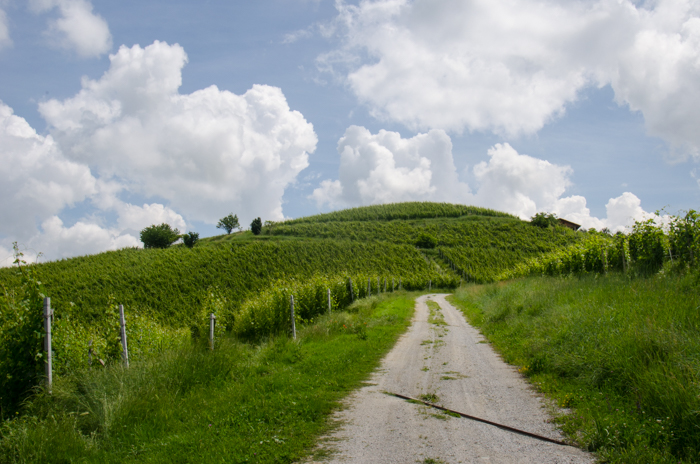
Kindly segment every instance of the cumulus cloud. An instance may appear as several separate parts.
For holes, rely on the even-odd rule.
[[[315,151],[317,138],[312,126],[299,112],[291,110],[281,90],[275,87],[255,85],[242,96],[212,86],[189,94],[180,94],[181,71],[188,59],[181,46],[156,41],[146,48],[122,46],[116,54],[110,56],[111,66],[99,80],[83,79],[81,91],[74,97],[63,101],[51,100],[40,104],[40,112],[49,124],[51,133],[70,159],[90,165],[101,178],[120,178],[130,191],[166,199],[171,207],[191,219],[214,223],[224,211],[235,209],[243,221],[259,216],[271,219],[283,219],[281,199],[285,189],[308,164],[308,153]]]
[[[46,33],[51,41],[63,48],[74,50],[82,57],[96,57],[108,52],[112,47],[112,37],[107,23],[104,18],[93,12],[93,5],[87,0],[30,0],[30,4],[35,12],[40,13],[58,9],[59,17],[49,21],[49,26]]]
[[[466,201],[470,196],[469,187],[459,182],[452,155],[452,144],[448,135],[442,130],[433,130],[425,134],[419,134],[409,139],[403,139],[398,133],[382,130],[377,134],[372,134],[364,127],[350,126],[337,144],[340,157],[339,180],[324,180],[312,195],[318,205],[347,206],[408,201],[417,199],[441,201]]]
[[[12,45],[12,41],[10,36],[8,19],[6,14],[4,10],[0,7],[0,50],[4,48],[8,47]]]
[[[141,207],[124,202],[117,195],[124,187],[117,182],[95,178],[87,165],[66,158],[52,137],[39,135],[24,119],[14,114],[11,108],[0,101],[0,196],[3,200],[0,204],[0,266],[12,265],[11,241],[19,241],[28,251],[26,259],[33,262],[40,251],[48,259],[53,259],[139,245],[138,231],[151,224],[164,222],[183,229],[187,226],[183,217],[168,207],[157,203],[145,204]],[[101,213],[81,220],[67,228],[58,215],[66,208],[72,207],[87,201],[92,202]],[[116,225],[105,228],[101,214],[106,212],[117,214]]]
[[[4,199],[0,204],[0,235],[24,237],[36,230],[37,223],[67,207],[73,206],[97,193],[97,183],[89,168],[82,164],[66,159],[62,154],[51,136],[41,136],[22,118],[15,115],[10,107],[0,101],[0,184],[0,196]]]
[[[343,39],[340,47],[318,58],[319,67],[343,78],[358,98],[367,105],[375,116],[399,122],[414,130],[436,128],[459,132],[463,130],[491,131],[506,136],[533,133],[561,114],[584,87],[612,85],[617,101],[643,113],[649,133],[666,138],[679,153],[699,155],[700,133],[694,129],[700,121],[700,41],[700,6],[692,0],[660,0],[652,2],[625,0],[564,1],[554,0],[489,0],[433,2],[429,0],[361,0],[357,6],[337,1],[338,17],[327,29]]]
[[[124,234],[117,229],[106,228],[94,223],[79,221],[72,226],[66,227],[61,219],[57,216],[51,216],[41,224],[42,233],[36,235],[27,242],[30,249],[43,251],[48,259],[53,259],[92,254],[104,251],[143,245],[138,238],[130,234]]]
[[[523,218],[529,218],[539,211],[551,209],[556,202],[571,184],[569,177],[573,171],[569,166],[558,166],[547,161],[520,154],[508,144],[497,144],[488,151],[489,160],[481,162],[474,167],[474,174],[480,185],[477,195],[477,200],[479,204],[495,209],[508,211]]]
[[[638,197],[628,192],[610,200],[606,206],[608,217],[601,219],[591,216],[583,196],[563,196],[571,184],[572,169],[519,153],[508,144],[497,144],[488,151],[488,160],[476,164],[472,169],[476,188],[472,191],[467,183],[460,180],[454,164],[450,137],[442,130],[434,130],[405,139],[395,132],[383,131],[373,135],[365,127],[350,126],[337,145],[340,156],[339,178],[323,180],[310,196],[319,206],[348,207],[403,201],[439,201],[472,204],[508,212],[527,220],[539,211],[552,212],[588,228],[620,230],[647,216]]]
[[[226,212],[234,210],[244,223],[257,216],[275,220],[283,219],[282,199],[285,189],[308,164],[308,154],[316,149],[317,138],[312,126],[298,111],[292,111],[279,88],[256,85],[240,96],[213,86],[188,94],[180,94],[181,71],[188,58],[180,46],[157,42],[147,47],[122,47],[110,58],[111,66],[99,80],[82,79],[82,90],[71,99],[46,101],[38,108],[49,125],[50,135],[40,135],[22,118],[14,115],[12,109],[0,102],[0,192],[4,200],[0,206],[0,255],[8,255],[13,240],[43,252],[50,259],[139,245],[138,232],[146,226],[165,222],[185,232],[188,219],[214,223]],[[83,217],[66,225],[63,212],[73,207],[85,210]],[[150,200],[139,206],[121,199],[136,196]]]

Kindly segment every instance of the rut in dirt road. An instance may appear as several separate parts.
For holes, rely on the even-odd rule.
[[[593,463],[594,457],[576,448],[546,442],[500,429],[491,425],[451,416],[428,406],[411,403],[384,393],[391,392],[413,397],[470,415],[557,440],[564,439],[552,425],[539,397],[514,368],[503,362],[479,333],[466,322],[462,314],[445,300],[444,293],[418,297],[412,326],[383,361],[380,369],[374,373],[368,385],[354,393],[347,400],[348,408],[335,416],[343,425],[325,441],[334,452],[329,463],[421,463],[425,462],[460,463]]]

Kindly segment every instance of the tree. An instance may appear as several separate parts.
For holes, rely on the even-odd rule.
[[[233,229],[240,227],[239,222],[237,215],[233,215],[232,213],[225,217],[220,219],[216,227],[222,229],[226,230],[227,234],[230,234]]]
[[[252,231],[254,235],[258,235],[261,233],[262,227],[262,222],[260,217],[257,217],[259,218],[254,219],[251,224],[251,231]]]
[[[144,248],[167,248],[180,238],[179,229],[172,229],[170,225],[166,223],[163,223],[159,225],[152,225],[141,230],[140,235],[140,239],[144,244]]]
[[[558,219],[556,215],[551,213],[540,212],[534,215],[531,219],[531,224],[535,226],[543,228],[547,228],[551,226],[553,227],[558,225]]]
[[[189,248],[193,248],[198,241],[199,239],[199,234],[195,232],[188,232],[182,236],[184,244]]]

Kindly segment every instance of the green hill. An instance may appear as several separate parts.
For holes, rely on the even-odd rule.
[[[169,343],[205,332],[209,313],[216,314],[218,331],[228,331],[240,337],[256,339],[289,330],[289,297],[295,296],[298,324],[310,321],[327,309],[326,289],[331,289],[333,308],[342,309],[354,299],[392,289],[456,288],[462,279],[485,282],[526,259],[578,242],[578,235],[564,228],[543,230],[507,214],[470,206],[430,203],[404,203],[357,208],[266,225],[259,237],[246,232],[203,239],[193,250],[180,245],[165,249],[127,249],[29,266],[42,288],[37,290],[50,297],[55,314],[54,329],[55,370],[59,373],[87,362],[87,344],[91,342],[94,355],[106,361],[119,360],[117,304],[124,304],[133,341],[132,360],[147,357]],[[0,269],[1,304],[13,310],[4,310],[0,327],[5,338],[20,339],[29,305],[18,269]],[[8,361],[0,369],[5,387],[30,375]],[[9,342],[0,344],[0,355],[13,360],[13,350],[21,349]]]

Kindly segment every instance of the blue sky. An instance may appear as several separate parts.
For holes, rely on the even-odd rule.
[[[379,0],[352,2],[323,0],[199,1],[176,1],[0,0],[0,180],[4,206],[0,208],[0,261],[7,266],[14,240],[31,253],[55,259],[138,245],[138,230],[160,221],[207,236],[217,234],[216,219],[234,211],[246,225],[256,216],[271,220],[308,215],[339,208],[393,201],[425,200],[475,204],[504,210],[526,218],[538,211],[551,211],[590,227],[618,230],[664,206],[672,213],[697,207],[700,194],[698,179],[700,104],[700,9],[690,1],[583,0],[579,1],[483,0]]]

